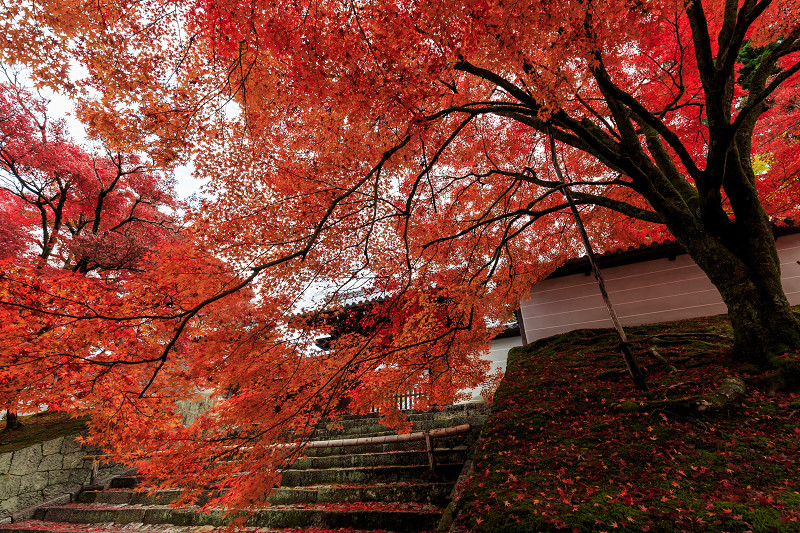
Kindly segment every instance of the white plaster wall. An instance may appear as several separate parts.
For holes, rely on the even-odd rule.
[[[492,341],[489,353],[483,356],[484,359],[489,360],[492,364],[491,370],[499,369],[505,372],[508,352],[511,348],[515,347],[522,346],[521,335],[513,337],[498,339]]]
[[[673,260],[664,258],[604,269],[603,276],[611,299],[623,325],[636,325],[720,314],[728,312],[718,292],[705,275],[686,253]],[[527,342],[576,329],[613,327],[593,275],[580,274],[544,280],[532,288],[529,298],[520,303]],[[800,305],[800,234],[781,236],[777,241],[784,288],[790,303]]]
[[[491,344],[489,352],[482,357],[491,362],[491,371],[499,369],[505,372],[508,352],[512,347],[522,346],[522,341],[521,336],[511,337],[493,340]],[[480,389],[471,389],[472,397],[470,402],[482,402],[483,398],[480,393]]]

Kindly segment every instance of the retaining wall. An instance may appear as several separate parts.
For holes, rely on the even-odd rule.
[[[33,445],[16,451],[0,454],[0,521],[22,510],[57,497],[66,493],[76,493],[82,485],[89,482],[92,460],[84,460],[85,456],[99,453],[95,447],[82,446],[76,442],[77,435],[54,439]],[[124,469],[118,465],[100,465],[100,478]]]

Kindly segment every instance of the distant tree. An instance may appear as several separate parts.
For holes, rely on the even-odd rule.
[[[0,84],[0,233],[4,240],[0,256],[0,289],[3,323],[0,333],[0,397],[7,408],[6,429],[18,428],[17,405],[35,409],[44,402],[54,408],[65,408],[87,397],[92,388],[101,384],[103,375],[114,376],[113,366],[147,365],[151,355],[135,357],[142,335],[152,335],[156,347],[163,341],[154,330],[147,333],[147,317],[125,322],[102,319],[103,305],[110,305],[114,312],[123,308],[118,299],[137,294],[133,287],[158,270],[152,254],[162,247],[180,250],[182,238],[176,212],[179,206],[169,180],[136,156],[111,153],[97,156],[75,144],[67,135],[65,122],[49,119],[45,101],[16,84]],[[163,303],[160,312],[153,304],[153,298],[170,298],[168,292],[149,296],[146,309],[138,308],[134,315],[150,314],[173,319],[178,311]],[[111,362],[101,356],[108,351]],[[93,406],[94,399],[81,404]]]

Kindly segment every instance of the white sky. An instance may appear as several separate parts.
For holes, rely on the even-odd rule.
[[[51,101],[48,106],[48,113],[53,118],[64,118],[67,122],[69,131],[74,140],[81,145],[86,145],[90,144],[83,124],[75,118],[75,110],[74,103],[68,98],[58,93],[45,93],[43,90],[42,94]],[[175,170],[174,174],[176,181],[175,191],[180,199],[186,200],[193,194],[200,195],[200,191],[203,181],[193,176],[193,167],[190,165],[183,165]]]

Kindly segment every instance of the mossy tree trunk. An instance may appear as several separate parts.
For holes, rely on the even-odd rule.
[[[757,195],[754,176],[749,157],[739,157],[740,152],[749,154],[749,141],[742,147],[733,142],[718,177],[712,168],[706,169],[705,178],[695,189],[679,194],[664,194],[664,187],[643,187],[642,193],[654,206],[669,229],[718,290],[726,306],[734,332],[735,352],[738,358],[763,367],[774,368],[779,366],[778,355],[800,349],[800,326],[783,291],[780,264],[772,224]],[[705,183],[722,183],[731,207],[724,207],[720,192]]]
[[[22,427],[22,424],[19,420],[17,412],[12,410],[8,410],[6,416],[6,423],[3,431],[8,431],[18,429]]]
[[[800,346],[800,329],[782,287],[780,266],[771,232],[768,227],[759,237],[760,243],[747,246],[740,244],[736,253],[713,239],[711,243],[698,243],[686,246],[694,249],[692,255],[717,288],[728,309],[728,313],[734,332],[735,350],[737,357],[764,367],[778,367],[776,357],[788,351],[796,351]],[[744,241],[746,231],[741,232]]]

